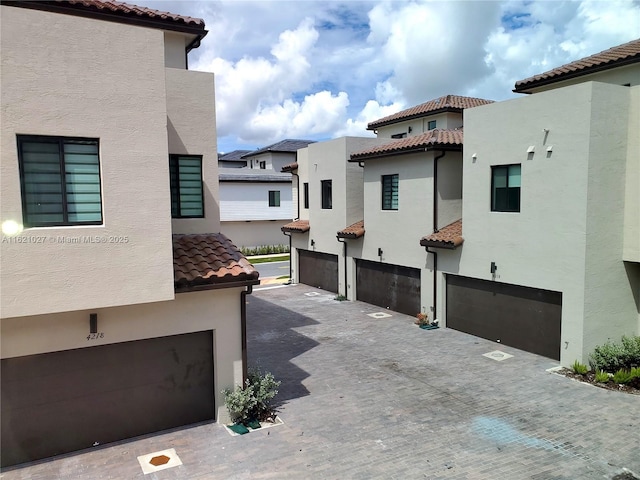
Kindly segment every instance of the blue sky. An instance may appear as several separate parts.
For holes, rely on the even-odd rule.
[[[216,76],[216,103],[219,152],[227,152],[237,149],[255,149],[286,138],[322,140],[346,135],[367,136],[366,124],[378,118],[446,94],[466,95],[502,101],[515,96],[511,91],[516,81],[639,37],[640,33],[640,1],[479,1],[330,1],[301,0],[251,1],[130,1],[137,4],[181,14],[204,18],[209,33],[200,47],[190,54],[190,69],[213,72]]]

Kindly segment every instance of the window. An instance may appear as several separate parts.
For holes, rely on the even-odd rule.
[[[507,166],[496,166],[492,167],[492,187],[491,210],[502,212],[520,212],[521,167],[521,165],[509,165]]]
[[[307,209],[309,208],[309,185],[308,183],[304,183],[303,186],[304,204],[304,208]]]
[[[428,121],[427,128],[428,130],[432,130],[436,128],[436,120],[430,120],[432,121]]]
[[[332,180],[321,180],[321,205],[322,209],[332,209]]]
[[[400,139],[405,138],[407,137],[407,133],[400,133],[396,134],[392,134],[391,137],[393,139]]]
[[[399,177],[397,173],[392,175],[382,175],[382,210],[398,210],[398,199],[399,181]]]
[[[170,155],[170,180],[171,202],[171,212],[173,218],[204,218],[204,213],[202,175],[202,157],[190,155]]]
[[[269,207],[280,207],[280,191],[269,191]]]
[[[97,139],[70,138],[47,136],[21,136],[17,136],[23,211],[23,223],[25,227],[84,225],[102,225],[101,187],[99,153],[99,143]]]
[[[260,161],[259,164],[259,168],[262,169],[266,169],[266,161]]]

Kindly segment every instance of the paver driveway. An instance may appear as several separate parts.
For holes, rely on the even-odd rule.
[[[334,295],[302,285],[288,287],[256,291],[248,298],[249,360],[271,371],[282,381],[280,414],[285,425],[232,438],[220,425],[210,424],[173,431],[3,472],[2,479],[87,478],[127,478],[312,479],[612,479],[625,468],[640,473],[640,397],[595,388],[544,371],[556,364],[551,360],[447,329],[424,331],[413,325],[413,318],[392,312],[385,319],[367,316],[381,309],[364,303],[334,301]],[[184,464],[144,476],[135,457],[173,447]],[[499,362],[481,355],[497,349],[514,356]]]

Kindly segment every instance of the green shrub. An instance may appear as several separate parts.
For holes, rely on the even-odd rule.
[[[255,247],[244,247],[244,246],[240,248],[241,253],[245,256],[266,255],[274,254],[289,253],[290,250],[288,245],[280,244],[278,245],[267,245]]]
[[[623,369],[619,369],[619,370],[615,372],[613,376],[613,380],[615,383],[622,384],[626,384],[630,382],[633,378],[630,371],[628,370]]]
[[[346,296],[342,295],[338,295],[334,297],[334,300],[342,302],[348,300]]]
[[[572,367],[573,371],[577,374],[584,375],[588,372],[588,367],[577,360],[573,363]]]
[[[640,379],[640,367],[635,367],[631,369],[630,372],[632,379]]]
[[[599,383],[607,383],[609,380],[609,374],[606,372],[601,371],[603,370],[597,370],[595,373],[595,381]]]
[[[263,373],[257,369],[250,369],[248,373],[248,377],[243,388],[238,387],[234,390],[227,389],[223,390],[226,406],[233,422],[246,425],[251,422],[257,420],[264,420],[275,413],[271,402],[278,392],[278,388],[281,382],[275,380],[274,376],[270,372]]]
[[[640,336],[623,336],[620,343],[613,343],[608,341],[603,345],[597,346],[589,357],[589,362],[593,371],[598,369],[612,373],[622,369],[630,370],[635,367],[640,367]]]

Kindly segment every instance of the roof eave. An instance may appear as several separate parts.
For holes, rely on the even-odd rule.
[[[636,55],[620,60],[611,62],[596,66],[561,74],[548,78],[529,82],[518,87],[518,81],[512,91],[515,93],[529,94],[533,93],[530,90],[560,82],[604,71],[611,69],[629,65],[640,62],[640,55]]]
[[[416,114],[409,115],[405,117],[400,117],[390,120],[378,123],[374,122],[369,123],[366,130],[375,130],[382,127],[411,120],[418,118],[426,117],[443,113],[459,113],[463,112],[464,108],[454,107],[443,107],[438,109]]]
[[[426,240],[422,239],[419,244],[424,247],[440,248],[444,249],[453,250],[462,244],[462,243],[457,244],[453,242],[446,242],[440,241]]]
[[[348,161],[351,162],[362,162],[362,161],[393,156],[437,150],[442,151],[462,151],[463,145],[453,145],[435,144],[437,145],[424,146],[419,148],[415,148],[404,150],[399,150],[381,153],[379,154],[365,155],[357,157],[352,156]]]
[[[239,281],[223,281],[215,283],[192,283],[185,285],[175,285],[175,293],[185,293],[199,291],[213,290],[231,288],[236,288],[257,285],[261,284],[259,277],[254,279],[250,279]]]

